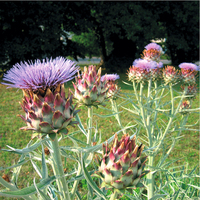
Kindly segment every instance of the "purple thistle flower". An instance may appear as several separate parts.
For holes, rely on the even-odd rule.
[[[7,81],[11,83],[1,83],[10,87],[18,88],[23,89],[36,89],[41,88],[45,89],[50,87],[50,88],[71,80],[72,80],[79,69],[73,61],[66,59],[62,57],[58,57],[54,59],[51,58],[49,61],[48,57],[41,62],[38,58],[34,63],[31,61],[27,62],[23,62],[15,64],[4,76],[3,81]]]
[[[146,50],[155,49],[155,50],[162,51],[162,50],[161,46],[155,43],[149,43],[149,44],[145,46],[145,48]]]
[[[142,69],[150,70],[151,69],[156,69],[158,64],[156,63],[158,62],[153,61],[149,61],[145,59],[139,59],[141,58],[137,59],[133,62],[133,64],[134,66],[139,68]]]
[[[181,68],[187,70],[192,70],[199,71],[200,69],[198,68],[200,67],[192,63],[188,63],[184,62],[185,63],[181,63],[179,66],[179,68]]]
[[[115,74],[105,74],[107,75],[103,75],[101,78],[101,81],[104,82],[105,80],[110,81],[114,81],[120,78],[119,75]]]

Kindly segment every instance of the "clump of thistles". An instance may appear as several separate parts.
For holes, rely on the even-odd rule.
[[[122,136],[121,140],[119,141],[116,133],[114,140],[110,150],[107,144],[103,146],[103,156],[102,160],[97,159],[98,164],[99,168],[98,176],[102,179],[103,183],[102,183],[101,187],[105,187],[108,189],[118,189],[120,190],[132,188],[136,188],[142,177],[150,171],[143,171],[145,166],[145,162],[148,160],[146,156],[142,157],[141,155],[144,148],[142,144],[139,146],[135,143],[136,138],[135,136],[131,139],[128,134]]]
[[[96,68],[96,66],[91,65],[87,67],[84,67],[84,70],[81,75],[78,72],[78,76],[74,78],[76,78],[76,83],[73,83],[74,89],[75,89],[74,96],[78,101],[80,105],[93,106],[104,105],[103,103],[107,96],[108,87],[107,80],[101,81],[101,67],[98,71],[97,73]]]
[[[107,81],[108,89],[109,87],[107,94],[107,98],[116,98],[116,97],[120,90],[120,87],[119,89],[117,82],[116,84],[116,80],[120,78],[119,75],[115,74],[106,74],[107,75],[103,75],[101,78],[101,80],[102,82]]]
[[[148,81],[151,77],[152,73],[152,70],[157,68],[157,63],[154,61],[150,61],[142,59],[137,59],[133,62],[133,66],[129,68],[128,75],[129,81],[135,81],[139,83],[140,82]]]
[[[73,117],[77,112],[72,106],[72,95],[65,98],[64,83],[74,78],[74,76],[77,72],[79,68],[75,66],[75,63],[62,57],[58,57],[55,59],[47,59],[42,61],[38,60],[34,62],[26,62],[14,65],[14,67],[8,71],[3,80],[10,82],[11,83],[2,83],[4,84],[13,87],[19,88],[23,90],[23,94],[24,96],[21,105],[26,114],[25,116],[19,115],[27,124],[27,126],[20,129],[31,130],[36,131],[41,136],[45,136],[45,135],[59,132],[59,130],[64,129],[69,125],[72,125],[77,122],[72,121]]]
[[[174,83],[177,82],[180,77],[178,69],[177,71],[176,68],[172,66],[166,66],[163,70],[163,78],[166,84],[170,83]]]
[[[145,50],[143,52],[142,58],[147,60],[151,60],[154,61],[159,62],[161,54],[162,54],[162,50],[161,46],[155,43],[152,43],[148,44],[146,47],[145,45]]]
[[[199,72],[199,67],[196,65],[192,63],[182,63],[178,66],[181,68],[181,75],[182,81],[184,84],[191,85],[195,84],[196,81],[195,76],[197,73],[198,70]]]

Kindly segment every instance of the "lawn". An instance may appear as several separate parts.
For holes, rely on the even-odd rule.
[[[24,114],[19,103],[22,98],[22,91],[20,90],[11,88],[7,89],[5,85],[0,84],[0,148],[3,149],[7,148],[6,145],[20,149],[25,147],[31,138],[31,131],[25,131],[19,130],[19,128],[25,126],[24,122],[16,115],[20,114]],[[191,131],[185,131],[181,134],[185,136],[177,143],[177,144],[170,156],[169,159],[175,159],[179,158],[180,159],[173,164],[178,166],[182,164],[186,164],[189,170],[193,168],[198,164],[199,156],[199,132]],[[102,141],[105,141],[107,139],[120,129],[114,117],[106,118],[100,118],[95,115],[94,121],[97,126],[102,137]],[[26,187],[28,183],[32,185],[32,178],[35,177],[38,179],[38,175],[35,175],[33,167],[30,163],[26,163],[23,167],[19,179],[19,187],[21,188]],[[18,155],[0,151],[0,165],[2,168],[13,165],[19,159]],[[124,84],[123,81],[128,82],[126,73],[120,75],[120,79],[118,82],[122,93],[132,93],[132,87]],[[120,115],[124,126],[129,123],[136,124],[132,115],[126,111],[119,109],[123,112]],[[87,113],[87,109],[82,106],[79,115],[82,122],[85,127],[86,125]],[[105,115],[110,114],[110,111],[103,109],[103,107],[97,108],[94,109],[94,112],[100,115]],[[65,160],[65,168],[69,171],[73,169],[73,163],[69,159]],[[195,122],[195,120],[199,119],[199,114],[195,114],[190,116],[188,120],[188,124],[191,124]],[[193,103],[193,105],[195,108],[199,107],[199,80],[198,83],[198,90],[196,98]],[[73,87],[71,82],[64,85],[67,93],[69,87],[73,92]],[[11,169],[5,169],[7,170],[2,170],[0,174],[1,176],[5,173],[11,176]],[[72,132],[78,130],[78,127],[70,127],[68,132]],[[62,143],[62,145],[69,145],[72,143],[66,139]],[[111,109],[111,106],[108,100],[105,108]],[[82,135],[78,135],[79,140],[84,140],[85,139]],[[180,84],[175,86],[176,90],[180,90]],[[122,99],[118,99],[117,102],[121,104]],[[199,127],[199,123],[196,126],[197,129]],[[143,90],[147,90],[146,86]],[[103,70],[102,74],[106,73]],[[5,199],[1,197],[0,199]]]

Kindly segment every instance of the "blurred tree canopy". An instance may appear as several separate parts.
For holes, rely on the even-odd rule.
[[[130,66],[135,58],[139,58],[144,48],[152,39],[161,38],[166,38],[165,46],[175,66],[182,62],[192,62],[199,59],[199,1],[135,1],[131,2],[93,1],[80,1],[74,2],[70,1],[48,2],[43,1],[27,2],[23,1],[17,2],[0,2],[0,63],[4,63],[4,67],[10,67],[17,62],[33,59],[42,59],[46,57],[67,56],[71,56],[77,60],[77,56],[84,57],[85,55],[102,57],[100,65],[112,71],[122,71]]]

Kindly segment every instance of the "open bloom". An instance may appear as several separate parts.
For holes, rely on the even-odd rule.
[[[162,49],[161,46],[155,43],[152,43],[148,44],[146,47],[145,45],[145,50],[143,52],[143,59],[157,61],[155,62],[159,62],[161,53],[162,53]]]
[[[101,80],[102,82],[107,80],[107,84],[109,89],[108,88],[107,97],[110,98],[116,98],[118,93],[119,93],[120,89],[118,86],[118,83],[117,85],[116,80],[120,78],[119,75],[115,74],[105,74],[107,75],[103,75],[101,78]]]
[[[128,75],[129,80],[134,81],[134,80],[138,82],[142,82],[147,81],[151,78],[151,74],[153,69],[157,69],[157,63],[154,61],[150,61],[143,59],[137,59],[133,62],[133,66],[129,68]]]
[[[23,90],[24,97],[22,101],[21,105],[26,114],[25,117],[21,115],[19,116],[27,123],[27,127],[23,127],[22,129],[29,130],[33,130],[39,133],[43,136],[47,134],[56,133],[61,129],[66,128],[67,125],[77,123],[72,121],[73,117],[79,111],[75,111],[72,107],[72,96],[68,96],[68,99],[65,98],[64,83],[74,78],[75,73],[78,71],[78,67],[75,66],[75,63],[62,57],[58,57],[55,59],[48,59],[41,61],[36,59],[35,63],[31,62],[28,63],[26,62],[14,65],[5,75],[3,80],[11,83],[2,83],[11,87],[19,88]]]
[[[103,156],[102,160],[96,157],[99,168],[99,175],[103,182],[101,187],[105,187],[108,189],[122,189],[135,188],[140,181],[142,177],[150,171],[143,171],[145,166],[145,162],[148,160],[146,156],[142,157],[142,153],[144,146],[142,144],[139,146],[135,144],[135,136],[131,139],[129,135],[123,135],[119,142],[116,134],[114,141],[110,150],[107,144],[103,146]]]
[[[182,63],[178,66],[181,68],[181,77],[184,84],[192,85],[196,83],[195,75],[197,74],[197,71],[199,71],[199,67],[196,65],[192,63]]]
[[[114,81],[120,78],[119,75],[115,74],[106,74],[101,77],[101,81],[104,82],[105,80],[110,81]]]
[[[70,60],[66,60],[66,59],[62,57],[58,57],[54,59],[48,59],[41,61],[36,59],[35,63],[31,62],[27,63],[28,62],[21,62],[20,64],[18,63],[11,68],[4,76],[3,81],[7,81],[11,83],[2,83],[11,87],[13,87],[23,89],[29,89],[36,90],[40,88],[44,90],[47,88],[54,88],[58,85],[73,79],[79,68],[75,66],[74,62]]]
[[[108,85],[107,84],[108,81],[106,79],[102,81],[101,80],[101,67],[98,71],[97,73],[96,68],[96,66],[91,65],[87,67],[84,67],[84,70],[80,76],[79,73],[77,77],[76,78],[76,83],[73,83],[74,88],[75,90],[74,97],[76,98],[80,105],[82,104],[88,106],[94,106],[103,105],[104,100],[107,98]]]

